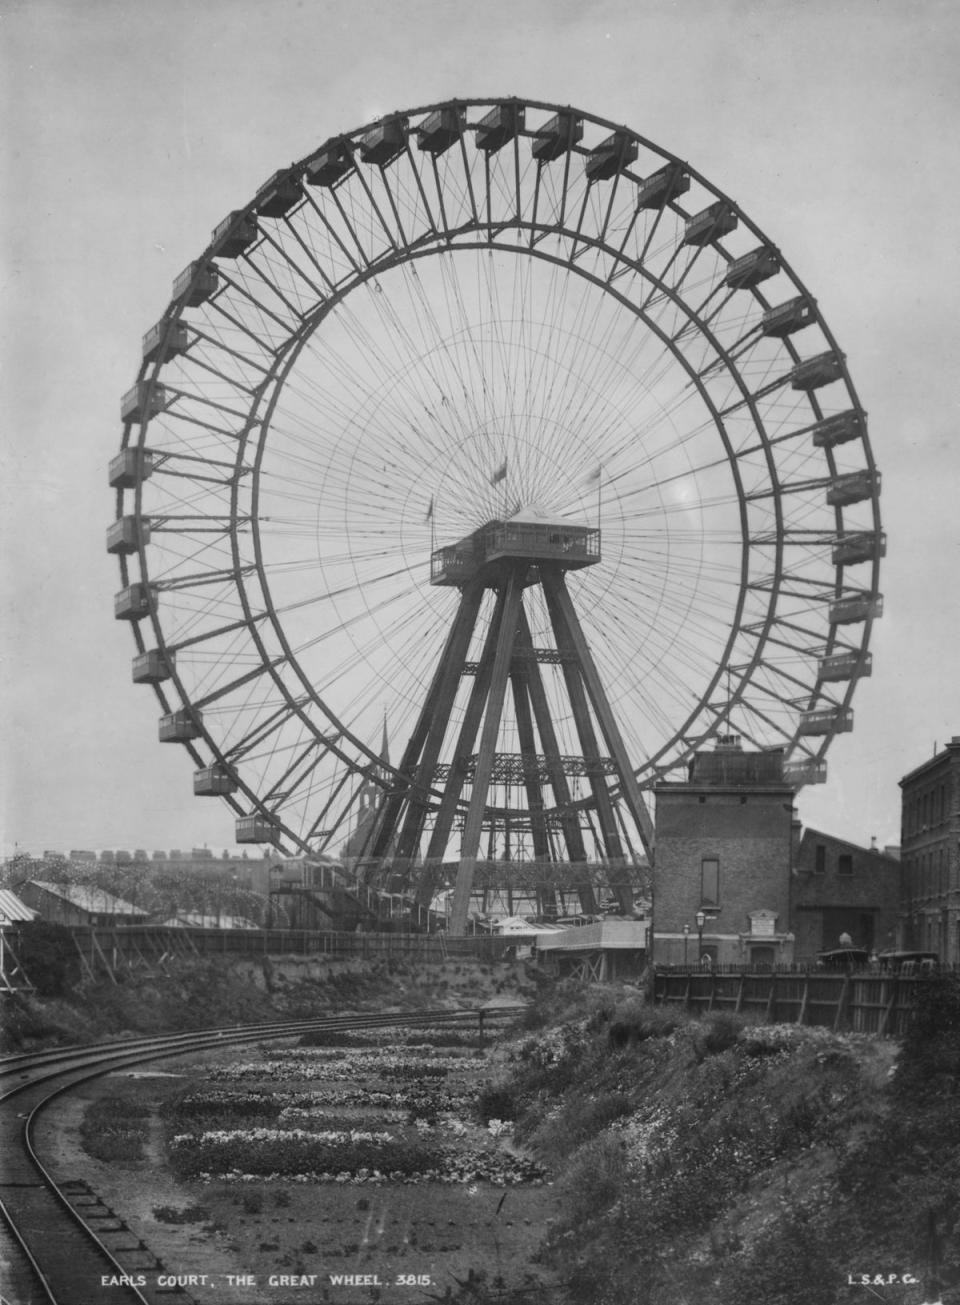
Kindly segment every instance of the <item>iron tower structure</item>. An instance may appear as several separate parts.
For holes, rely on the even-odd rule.
[[[543,520],[520,513],[506,520],[495,519],[453,544],[432,552],[431,584],[459,589],[458,606],[423,706],[400,763],[401,782],[387,795],[371,846],[373,860],[388,858],[408,877],[417,865],[424,836],[430,832],[424,860],[417,873],[417,903],[429,906],[458,815],[462,826],[450,931],[463,934],[483,834],[502,824],[506,854],[509,859],[511,834],[528,833],[536,861],[548,862],[559,853],[574,864],[587,861],[579,804],[572,799],[570,778],[583,776],[589,785],[609,881],[623,911],[632,910],[632,888],[627,870],[634,853],[611,791],[617,789],[647,851],[652,847],[652,827],[625,746],[566,583],[567,572],[594,566],[601,561],[600,529]],[[554,712],[540,672],[544,662],[559,666],[580,749],[578,755],[561,754]],[[535,586],[543,593],[553,646],[534,645],[524,595]],[[527,806],[513,811],[488,804],[491,787],[523,784]],[[485,591],[496,597],[478,661],[467,660]],[[454,700],[465,677],[473,678],[448,764],[438,760],[453,726]],[[519,752],[496,750],[508,694],[512,700]],[[586,882],[579,891],[584,909],[593,908],[592,889]]]

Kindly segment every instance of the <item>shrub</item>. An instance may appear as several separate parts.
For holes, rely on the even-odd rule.
[[[615,1050],[623,1050],[652,1038],[667,1037],[679,1027],[681,1020],[675,1013],[662,1007],[650,1005],[637,998],[616,1008],[611,1018],[608,1037],[611,1048]]]
[[[486,1125],[492,1119],[515,1120],[517,1111],[516,1091],[507,1083],[488,1083],[482,1087],[477,1102],[477,1113],[482,1123]]]
[[[565,1197],[565,1222],[573,1228],[603,1215],[619,1197],[624,1187],[627,1173],[627,1157],[621,1141],[615,1137],[605,1136],[584,1148],[567,1169],[562,1184],[562,1190]]]
[[[634,1110],[634,1098],[622,1092],[601,1090],[595,1093],[581,1092],[568,1094],[559,1110],[536,1128],[534,1141],[539,1150],[550,1160],[561,1160],[616,1121]]]
[[[318,1029],[306,1032],[302,1034],[297,1045],[304,1048],[313,1047],[356,1047],[359,1041],[355,1035],[344,1031]]]
[[[789,1219],[781,1221],[774,1229],[759,1239],[749,1257],[731,1260],[719,1277],[719,1290],[713,1298],[717,1305],[740,1305],[747,1300],[762,1301],[766,1305],[836,1305],[839,1284],[845,1275],[834,1261],[834,1246],[801,1211]]]
[[[64,926],[38,919],[21,925],[17,947],[19,960],[39,996],[59,996],[65,994],[78,978],[78,953],[70,930]]]
[[[209,1221],[210,1216],[209,1210],[200,1206],[193,1206],[180,1209],[169,1206],[153,1207],[152,1214],[158,1222],[174,1225],[182,1225]]]
[[[736,1044],[744,1026],[744,1021],[737,1016],[723,1011],[707,1016],[700,1027],[694,1030],[694,1045],[698,1060],[710,1055],[720,1054]]]
[[[127,1097],[110,1096],[101,1098],[89,1104],[85,1110],[80,1130],[83,1148],[93,1158],[108,1162],[118,1160],[137,1160],[143,1157],[143,1144],[147,1136],[149,1112],[146,1106]]]
[[[916,1009],[904,1037],[894,1081],[894,1090],[900,1094],[956,1093],[960,1088],[960,975],[953,974],[921,984]]]
[[[97,1132],[85,1133],[83,1137],[83,1148],[91,1157],[105,1162],[138,1160],[143,1158],[143,1136],[134,1130],[113,1128]]]

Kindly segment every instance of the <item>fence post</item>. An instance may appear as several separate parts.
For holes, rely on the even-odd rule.
[[[765,1014],[765,1022],[770,1023],[775,1022],[776,1010],[776,987],[777,977],[776,973],[771,972],[770,977],[770,989]]]
[[[895,1009],[898,996],[898,979],[894,976],[889,981],[889,998],[881,1015],[878,1031],[879,1036],[885,1036],[887,1032],[891,1016]]]
[[[851,985],[851,977],[848,971],[844,976],[843,984],[838,1001],[836,1014],[833,1027],[833,1032],[839,1032],[841,1028],[846,1021],[850,995]]]
[[[804,976],[804,983],[801,1002],[796,1021],[797,1025],[804,1025],[806,1022],[808,1009],[810,980],[809,982],[809,972]]]

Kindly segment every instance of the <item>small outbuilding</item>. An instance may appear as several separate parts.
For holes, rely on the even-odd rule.
[[[608,919],[537,936],[535,942],[537,955],[546,970],[558,977],[569,977],[587,981],[604,982],[639,978],[646,963],[648,944],[648,926],[646,922]]]
[[[33,921],[38,913],[25,904],[15,893],[8,889],[0,889],[0,991],[11,991],[30,987],[29,977],[22,970],[18,953],[20,927]]]
[[[144,923],[148,917],[147,912],[99,887],[80,884],[61,884],[38,880],[29,880],[18,886],[18,896],[46,921],[66,926],[129,925]]]
[[[817,954],[846,946],[874,952],[895,946],[899,903],[901,862],[874,847],[867,848],[813,828],[806,828],[799,840],[791,882],[790,922],[796,939],[795,956],[800,962],[811,962]]]

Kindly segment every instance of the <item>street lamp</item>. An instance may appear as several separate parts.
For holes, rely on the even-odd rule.
[[[704,925],[706,921],[706,914],[701,908],[696,914],[696,922],[698,934],[698,965],[702,963],[703,957],[703,946],[702,942]]]
[[[685,923],[683,926],[683,938],[684,944],[683,963],[686,968],[688,962],[688,944],[690,929],[690,925]]]

